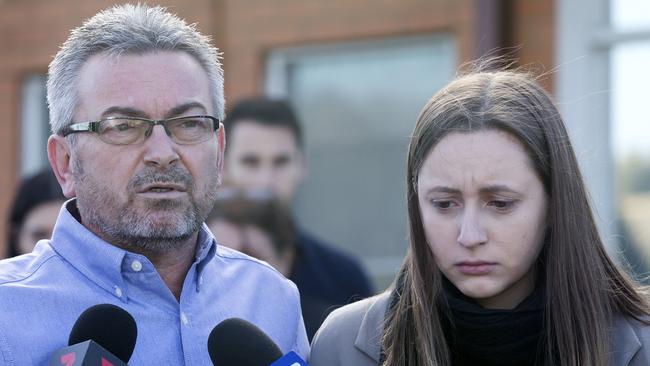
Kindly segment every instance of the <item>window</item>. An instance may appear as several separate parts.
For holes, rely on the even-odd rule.
[[[616,199],[620,222],[618,235],[629,262],[637,272],[642,273],[647,271],[650,255],[650,178],[650,118],[647,111],[647,88],[650,83],[650,73],[647,67],[650,62],[650,2],[642,0],[618,0],[611,3],[611,24],[617,35],[613,40],[611,51],[611,104],[611,123],[613,155],[615,170]]]
[[[49,115],[46,100],[46,91],[45,87],[46,79],[45,75],[38,74],[27,76],[23,82],[21,104],[20,139],[20,176],[26,176],[33,175],[41,170],[49,167],[46,150],[47,140],[49,136]]]
[[[611,255],[618,257],[631,264],[633,272],[638,275],[646,274],[650,255],[650,145],[650,122],[644,107],[647,102],[645,97],[650,78],[647,66],[650,61],[650,3],[646,0],[557,0],[557,98],[571,134],[594,202],[598,223]]]
[[[393,278],[403,259],[407,245],[406,239],[405,164],[409,137],[419,112],[427,100],[454,75],[456,67],[456,52],[451,36],[440,35],[276,50],[271,53],[267,65],[266,87],[268,95],[286,97],[291,101],[304,125],[309,174],[299,194],[295,207],[299,223],[323,238],[359,256],[380,288],[385,287]]]

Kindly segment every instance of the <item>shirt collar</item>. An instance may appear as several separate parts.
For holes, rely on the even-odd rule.
[[[73,212],[78,216],[75,198],[65,202],[60,211],[53,232],[50,244],[57,253],[87,278],[102,288],[116,296],[123,301],[127,301],[126,288],[124,284],[123,272],[134,260],[150,263],[145,256],[127,251],[104,241],[89,230],[78,221]],[[197,274],[195,278],[197,291],[199,290],[201,273],[209,261],[213,258],[216,251],[216,244],[213,236],[204,223],[199,231],[195,256],[195,261]]]
[[[203,223],[198,234],[195,259],[196,267],[196,274],[195,278],[196,284],[196,291],[199,292],[203,282],[203,278],[202,273],[209,262],[215,257],[217,245],[215,238],[205,223]]]
[[[62,206],[54,228],[50,244],[60,256],[90,280],[111,293],[115,294],[117,288],[124,288],[121,272],[121,268],[126,252],[118,247],[108,244],[85,227],[74,217],[71,211],[76,211],[76,199],[71,199]]]
[[[216,241],[213,235],[206,224],[204,222],[200,228],[198,233],[196,250],[195,255],[195,261],[199,264],[213,257],[216,249]]]

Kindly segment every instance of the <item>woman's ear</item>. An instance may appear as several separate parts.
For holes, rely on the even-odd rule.
[[[74,184],[74,177],[71,164],[71,148],[67,139],[62,136],[54,134],[49,137],[47,147],[48,159],[59,184],[65,197],[70,198],[75,197],[76,195]]]

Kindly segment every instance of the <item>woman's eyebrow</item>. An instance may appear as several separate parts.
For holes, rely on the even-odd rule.
[[[481,188],[479,191],[480,193],[485,194],[503,193],[505,192],[518,194],[519,192],[516,190],[506,185],[501,184],[498,184],[494,185],[490,185],[486,187]]]

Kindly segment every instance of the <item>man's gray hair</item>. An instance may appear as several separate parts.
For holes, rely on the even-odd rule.
[[[79,97],[77,93],[78,76],[81,68],[90,57],[99,53],[104,53],[110,56],[118,56],[122,54],[141,54],[158,51],[180,51],[188,53],[196,59],[207,73],[215,116],[223,121],[224,116],[223,71],[219,60],[220,56],[218,49],[211,45],[209,37],[203,35],[197,31],[194,24],[189,25],[183,20],[168,12],[165,8],[126,4],[110,8],[97,14],[72,31],[70,36],[49,65],[47,87],[47,98],[50,110],[50,124],[53,133],[61,133],[62,129],[73,122],[73,118]]]

